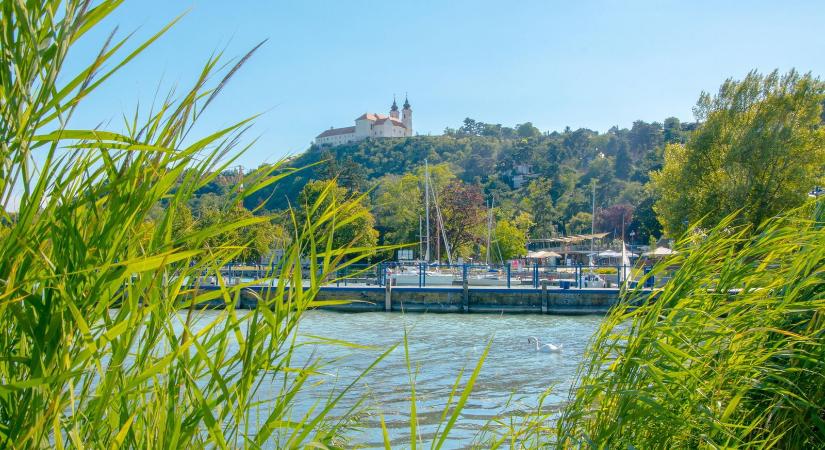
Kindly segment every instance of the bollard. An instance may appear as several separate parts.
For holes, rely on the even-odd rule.
[[[647,279],[646,279],[644,287],[647,288],[653,288],[655,284],[655,281],[654,276],[651,276]],[[647,275],[652,271],[652,267],[648,266],[644,266],[644,274]]]
[[[548,297],[547,282],[543,280],[542,284],[541,303],[541,310],[542,314],[547,314],[548,310]]]
[[[387,282],[386,284],[385,282],[385,311],[389,313],[392,309],[391,298],[392,282]]]
[[[581,269],[581,265],[579,264],[576,268],[576,282],[577,288],[581,289],[582,288]]]
[[[466,277],[465,277],[462,284],[463,286],[462,309],[461,307],[462,312],[469,312],[469,296],[468,281]]]

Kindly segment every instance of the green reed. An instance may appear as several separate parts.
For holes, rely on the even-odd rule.
[[[306,411],[296,411],[296,396],[316,382],[323,360],[293,362],[300,316],[307,308],[327,304],[313,300],[322,282],[381,249],[332,248],[334,232],[359,214],[351,203],[325,202],[327,191],[301,215],[314,219],[300,224],[293,214],[291,236],[272,277],[238,285],[227,285],[218,268],[242,253],[248,242],[213,243],[226,232],[271,219],[262,215],[180,234],[175,228],[177,213],[195,193],[243,153],[242,136],[251,118],[204,136],[192,136],[193,123],[252,52],[226,66],[220,54],[207,61],[193,86],[162,101],[145,117],[124,118],[124,132],[71,128],[73,109],[167,31],[175,21],[128,52],[128,40],[111,38],[86,67],[76,74],[63,73],[64,59],[75,42],[118,7],[121,1],[54,0],[37,2],[9,1],[0,3],[0,205],[0,446],[11,448],[178,448],[343,447],[360,403],[333,417],[329,412],[393,347],[387,349],[356,379]],[[709,448],[726,447],[815,448],[825,446],[825,287],[825,216],[821,202],[771,220],[757,230],[730,228],[730,221],[680,242],[680,253],[654,270],[653,277],[664,272],[669,264],[682,266],[649,303],[635,290],[605,320],[582,367],[578,386],[553,430],[554,413],[540,399],[538,408],[524,416],[493,419],[489,428],[489,447]],[[430,448],[442,448],[479,374],[486,351],[459,394],[461,374],[452,388]],[[291,173],[278,164],[248,173],[226,208],[238,207],[245,197]],[[418,434],[414,371],[407,352],[411,388],[410,447],[425,444]],[[214,316],[200,316],[198,304],[220,299],[227,307]],[[242,293],[257,296],[258,308],[248,311],[236,309]],[[203,273],[217,278],[218,288],[210,291],[194,285]],[[254,282],[273,285],[260,295],[245,289]],[[302,275],[302,257],[310,260],[309,280]],[[387,429],[383,426],[385,447],[391,447]]]
[[[590,346],[590,352],[581,369],[579,383],[558,424],[558,447],[636,448],[820,448],[825,446],[825,227],[825,204],[821,201],[765,222],[758,230],[731,227],[733,215],[711,230],[687,236],[678,246],[681,252],[656,268],[653,275],[663,272],[669,264],[679,266],[672,280],[639,308],[619,308],[607,317]],[[644,293],[629,292],[626,306],[638,301]]]
[[[253,282],[273,285],[268,292],[256,296],[260,306],[250,311],[236,310],[240,295],[257,295],[245,288],[252,283],[227,285],[218,268],[237,257],[248,243],[235,241],[209,246],[217,235],[272,218],[262,215],[179,234],[174,228],[177,211],[203,186],[229,166],[244,149],[239,142],[251,118],[205,136],[192,136],[193,124],[252,51],[233,65],[222,65],[220,53],[207,61],[192,87],[162,100],[144,119],[137,113],[124,119],[124,132],[71,128],[72,112],[83,100],[162,35],[173,23],[127,52],[128,39],[116,40],[113,35],[86,68],[75,74],[64,73],[64,60],[73,44],[121,4],[117,1],[58,0],[38,2],[3,2],[0,77],[0,197],[4,206],[0,222],[0,397],[0,446],[15,448],[171,448],[341,445],[344,422],[328,415],[352,384],[307,412],[295,413],[295,398],[313,379],[321,362],[316,359],[292,365],[300,313],[312,306],[321,282],[346,266],[362,261],[377,249],[331,248],[335,229],[358,217],[351,204],[323,203],[324,193],[316,204],[304,205],[312,222],[293,222],[292,238],[271,277]],[[291,173],[278,164],[248,173],[226,208],[238,207],[246,196]],[[220,299],[227,307],[209,320],[198,314],[198,303]],[[203,273],[217,278],[218,290],[207,290],[194,285]],[[309,281],[302,276],[301,257],[310,257]],[[276,393],[261,388],[276,385]]]

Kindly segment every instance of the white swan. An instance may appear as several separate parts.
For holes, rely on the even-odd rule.
[[[526,340],[530,343],[535,343],[536,347],[536,351],[543,352],[553,353],[557,353],[561,352],[563,348],[563,344],[555,345],[550,343],[546,344],[541,344],[540,340],[536,337],[531,336]]]

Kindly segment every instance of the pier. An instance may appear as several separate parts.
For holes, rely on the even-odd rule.
[[[612,288],[561,289],[545,285],[538,289],[517,287],[507,288],[479,286],[439,286],[427,287],[350,285],[346,286],[322,286],[316,297],[317,301],[342,300],[349,303],[324,306],[319,308],[344,312],[379,312],[478,313],[554,314],[568,315],[604,314],[619,301],[620,289]],[[242,295],[240,308],[253,308],[257,306],[256,295],[250,295],[252,291],[261,296],[267,296],[271,288],[264,286],[252,286],[244,289],[247,293]],[[200,306],[219,308],[224,307],[223,300],[217,299]],[[218,288],[214,286],[200,286],[199,290],[213,290]]]

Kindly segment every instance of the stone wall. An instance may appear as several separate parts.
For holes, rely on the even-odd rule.
[[[577,289],[487,288],[437,287],[421,288],[415,287],[394,287],[389,293],[389,311],[459,313],[464,312],[495,313],[576,314],[604,314],[618,301],[619,289]],[[351,302],[346,304],[323,306],[324,309],[353,312],[384,311],[388,309],[387,298],[388,293],[385,287],[331,287],[322,287],[316,299],[320,301],[342,300]],[[253,295],[242,295],[241,308],[254,308],[256,303]],[[222,300],[219,299],[201,306],[214,307],[223,307]],[[213,287],[206,287],[202,289],[216,289]]]

